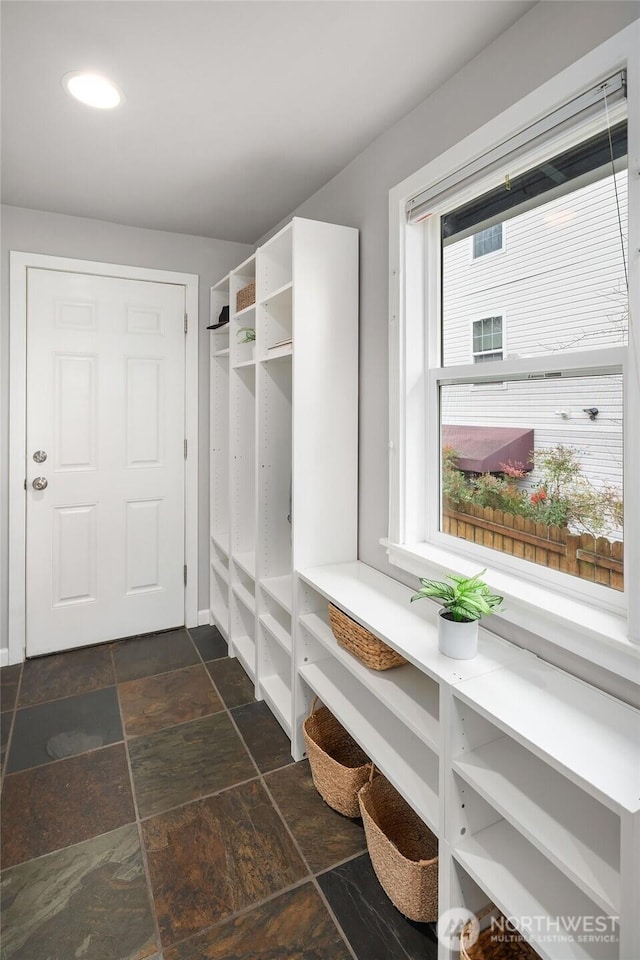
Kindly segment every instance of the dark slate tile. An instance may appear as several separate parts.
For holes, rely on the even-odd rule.
[[[319,876],[319,883],[346,936],[359,960],[427,960],[437,960],[437,939],[433,925],[416,923],[407,919],[399,913],[388,898],[377,880],[367,854]]]
[[[19,700],[20,707],[87,692],[115,684],[110,645],[104,645],[56,654],[25,661]]]
[[[125,727],[128,737],[150,734],[170,726],[209,715],[224,709],[223,704],[213,688],[210,677],[202,664],[173,672],[126,682],[119,685],[119,693]]]
[[[189,633],[203,660],[208,661],[216,659],[224,658],[228,656],[228,646],[226,640],[216,626],[203,626],[195,628],[189,628]]]
[[[254,684],[248,676],[237,659],[226,658],[209,662],[206,666],[221,696],[227,707],[231,708],[255,701],[254,692]]]
[[[165,954],[165,960],[248,960],[343,960],[350,960],[351,956],[315,888],[308,883],[232,920],[227,921],[168,950]]]
[[[6,776],[3,789],[1,841],[3,866],[7,867],[108,832],[135,820],[135,816],[125,749],[122,743],[110,747]]]
[[[261,772],[277,769],[293,762],[289,739],[265,702],[261,701],[247,704],[233,710],[232,715],[248,748]]]
[[[164,730],[146,737],[129,740],[129,748],[134,784],[140,816],[145,817],[223,789],[256,776],[256,771],[227,714],[218,714]]]
[[[290,886],[305,876],[306,870],[287,831],[259,781],[252,782],[145,821],[142,827],[160,932],[164,947],[197,933],[219,921]]]
[[[199,658],[186,630],[182,629],[161,634],[157,634],[120,641],[113,646],[113,651],[117,680],[122,682],[172,671],[199,663]]]
[[[1,882],[3,943],[2,960],[70,960],[75,957],[90,960],[140,960],[157,956],[153,920],[145,877],[137,827],[133,824],[4,871]]]
[[[8,774],[105,746],[123,739],[118,700],[115,686],[21,709],[16,712],[11,752],[7,768]]]
[[[11,710],[15,707],[18,685],[23,664],[14,664],[16,665],[7,666],[0,668],[0,711],[4,712]]]
[[[305,760],[268,775],[265,780],[267,786],[285,819],[313,873],[317,873],[335,864],[364,851],[367,845],[361,821],[347,818],[336,812],[325,803],[314,786],[308,761]]]
[[[0,714],[0,772],[4,767],[6,750],[12,722],[14,716],[12,712],[8,712]]]

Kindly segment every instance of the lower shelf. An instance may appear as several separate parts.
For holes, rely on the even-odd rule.
[[[497,906],[516,923],[521,918],[521,930],[544,960],[618,960],[617,942],[578,940],[581,935],[595,934],[595,928],[580,930],[563,930],[562,922],[579,924],[583,917],[588,922],[602,916],[603,912],[503,819],[454,846],[454,857]],[[617,937],[617,929],[604,932]]]
[[[318,696],[418,814],[437,835],[439,834],[438,757],[368,691],[359,683],[334,658],[303,666],[299,670],[300,676]]]
[[[276,618],[268,614],[264,614],[260,616],[260,622],[265,630],[271,635],[288,655],[291,656],[291,636],[276,619]]]
[[[210,615],[214,625],[215,625],[220,632],[228,643],[229,638],[228,635],[228,628],[226,623],[218,616],[216,610],[210,610]]]
[[[260,581],[260,586],[290,614],[292,611],[292,599],[293,579],[291,573],[283,576],[270,578]]]
[[[285,680],[277,674],[260,679],[260,688],[264,698],[287,735],[291,738],[291,692]]]
[[[527,839],[547,857],[610,916],[616,914],[620,905],[620,876],[619,867],[620,833],[619,818],[510,738],[503,736],[470,752],[466,752],[453,762],[453,769]]]
[[[249,636],[241,636],[234,639],[233,644],[236,655],[251,678],[255,682],[255,645],[253,639]]]

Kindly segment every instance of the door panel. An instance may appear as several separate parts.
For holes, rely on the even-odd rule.
[[[27,656],[41,654],[184,624],[184,326],[184,286],[35,269],[28,270],[27,377]],[[44,490],[33,489],[32,480],[44,476],[48,484]],[[46,451],[47,459],[39,463],[33,460],[34,451]]]

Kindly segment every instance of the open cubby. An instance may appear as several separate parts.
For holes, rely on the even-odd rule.
[[[231,631],[232,639],[231,650],[237,657],[252,680],[255,680],[256,673],[255,662],[256,657],[255,630],[255,616],[239,598],[236,592],[232,590],[231,601]]]
[[[231,500],[232,538],[231,546],[233,554],[244,554],[255,550],[255,368],[245,367],[232,372],[230,424],[231,436]]]
[[[229,591],[227,575],[222,567],[212,560],[210,566],[210,614],[212,620],[228,641],[229,632]]]
[[[492,807],[603,909],[614,915],[620,909],[620,820],[614,813],[467,705],[454,697],[454,726],[452,768],[456,775],[490,803]]]
[[[595,918],[608,918],[612,915],[589,897],[545,856],[460,777],[454,773],[452,777],[452,793],[449,806],[452,812],[450,839],[453,856],[491,900],[509,917],[522,919],[514,922],[544,960],[578,960],[585,957],[618,959],[617,944],[608,942],[583,943],[581,939],[594,931],[588,928]],[[575,940],[561,941],[548,933],[556,933],[554,926],[557,917],[576,923]]]
[[[259,670],[259,685],[260,691],[288,736],[291,736],[291,664],[290,657],[280,644],[260,622],[259,628],[262,632],[260,647]]]
[[[437,754],[411,731],[361,683],[355,680],[351,672],[333,657],[327,655],[326,659],[302,664],[298,671],[301,678],[331,711],[382,772],[432,830],[437,833],[439,825],[439,775]]]
[[[290,656],[292,645],[291,616],[285,611],[281,605],[271,598],[268,594],[263,593],[262,612],[260,615],[260,621],[264,628],[280,645]]]
[[[247,609],[253,614],[255,613],[255,588],[253,580],[240,569],[236,568],[232,590],[236,596],[244,606]]]
[[[292,303],[293,293],[292,287],[288,286],[266,299],[259,309],[262,326],[261,348],[263,352],[263,359],[268,359],[283,353],[291,353],[293,332],[293,307]]]
[[[259,372],[259,396],[258,407],[259,429],[258,464],[258,491],[260,526],[260,574],[265,579],[278,578],[292,572],[292,508],[291,504],[292,484],[291,458],[292,446],[292,363],[284,363],[265,364]]]
[[[257,272],[259,295],[261,299],[271,295],[285,285],[291,283],[293,278],[293,232],[292,225],[288,225],[274,237],[265,243],[260,249],[259,262]]]
[[[411,664],[406,664],[389,671],[375,671],[365,666],[351,653],[339,645],[330,627],[327,604],[325,599],[317,611],[300,616],[299,622],[333,657],[347,668],[354,678],[369,690],[388,709],[433,750],[440,751],[439,707],[439,689],[437,684]]]

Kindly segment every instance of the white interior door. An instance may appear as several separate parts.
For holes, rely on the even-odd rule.
[[[27,456],[26,611],[27,657],[184,624],[184,588],[185,286],[29,268],[27,323]]]

